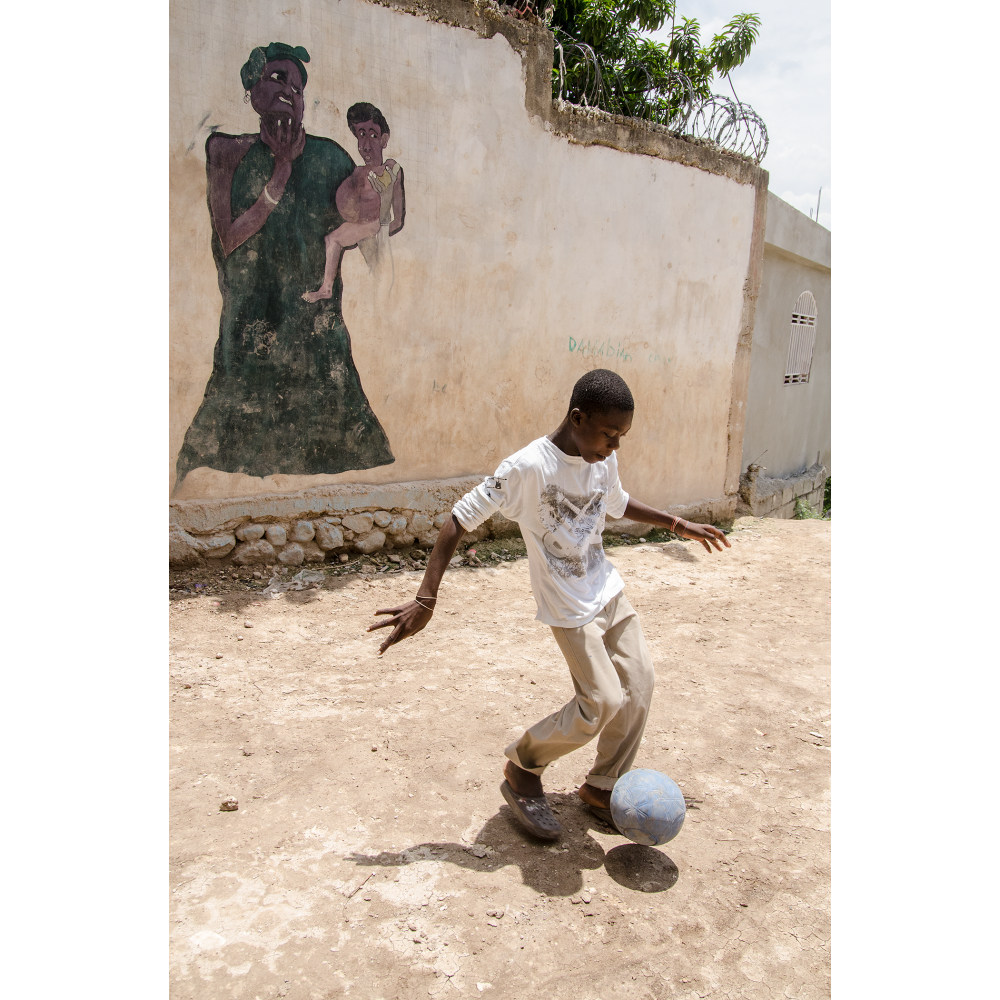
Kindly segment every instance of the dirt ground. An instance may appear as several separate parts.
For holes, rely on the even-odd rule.
[[[657,669],[657,688],[638,764],[670,773],[686,793],[687,817],[678,837],[657,849],[631,844],[584,810],[574,793],[591,763],[586,747],[547,770],[545,787],[566,831],[555,846],[522,835],[499,792],[504,745],[569,697],[568,672],[548,628],[535,621],[525,559],[448,572],[433,621],[423,633],[377,657],[384,632],[365,632],[375,610],[410,598],[421,575],[417,569],[329,577],[321,587],[271,596],[245,589],[174,593],[170,608],[171,827],[170,992],[172,1000],[476,997],[559,1000],[702,998],[813,1000],[830,996],[830,521],[737,520],[722,555],[681,541],[609,549],[642,621]]]

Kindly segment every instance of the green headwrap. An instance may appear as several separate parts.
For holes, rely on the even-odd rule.
[[[260,79],[266,64],[273,61],[282,59],[294,62],[300,71],[303,85],[307,82],[307,74],[304,63],[311,60],[306,49],[301,46],[292,47],[282,42],[271,42],[266,48],[259,46],[253,49],[248,59],[241,69],[240,73],[242,82],[245,90],[249,91]]]

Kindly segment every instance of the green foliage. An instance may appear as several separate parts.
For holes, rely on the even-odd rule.
[[[819,519],[830,520],[831,516],[828,500],[829,493],[827,488],[822,512],[816,510],[808,501],[803,498],[795,499],[793,519]]]
[[[760,17],[753,13],[737,14],[707,46],[701,42],[699,21],[682,16],[677,23],[674,0],[555,0],[551,25],[557,42],[562,46],[565,69],[561,95],[569,102],[596,106],[615,113],[667,123],[684,96],[670,76],[678,70],[689,77],[695,96],[709,97],[714,76],[727,74],[746,60],[759,34]],[[672,35],[667,43],[652,40],[643,33],[659,31],[670,20]],[[554,71],[554,93],[558,94],[560,85],[558,67]]]

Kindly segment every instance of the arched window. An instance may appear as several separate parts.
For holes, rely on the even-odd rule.
[[[797,299],[792,315],[790,339],[784,379],[784,384],[808,383],[814,347],[817,309],[814,295],[809,291],[804,291]]]

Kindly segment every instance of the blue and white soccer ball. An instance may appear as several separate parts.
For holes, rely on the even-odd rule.
[[[636,843],[647,846],[661,845],[673,839],[681,829],[686,813],[686,807],[682,792],[675,782],[666,775],[651,769],[635,769],[621,776],[614,786],[611,797],[611,811],[616,826],[623,835]]]

